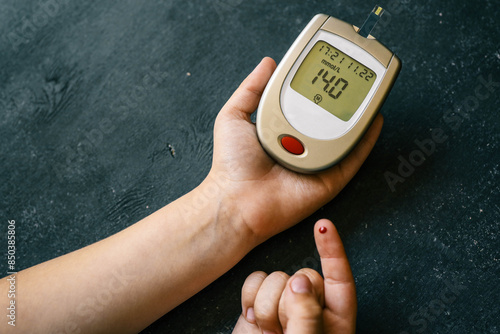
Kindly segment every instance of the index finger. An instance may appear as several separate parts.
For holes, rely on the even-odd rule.
[[[321,259],[321,263],[324,279],[325,308],[335,315],[335,319],[341,319],[347,325],[355,323],[357,305],[354,279],[351,270],[341,239],[335,227],[331,221],[323,218],[316,223],[314,232],[316,244]]]

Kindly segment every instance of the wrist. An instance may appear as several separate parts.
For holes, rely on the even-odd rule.
[[[226,189],[231,181],[220,174],[211,171],[201,184],[193,190],[191,201],[194,211],[207,210],[219,232],[223,234],[224,238],[229,238],[228,242],[232,245],[235,243],[239,249],[244,251],[244,255],[262,242],[248,226],[243,219],[244,214],[239,206],[239,199]]]

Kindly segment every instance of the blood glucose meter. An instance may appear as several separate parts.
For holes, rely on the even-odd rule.
[[[383,12],[381,7],[376,6],[361,29],[333,17],[322,14],[316,15],[301,33],[283,58],[264,90],[257,112],[256,124],[259,141],[267,153],[278,162],[289,169],[303,173],[314,173],[328,168],[340,162],[355,146],[369,127],[392,87],[401,68],[401,62],[395,54],[369,34],[378,19]]]

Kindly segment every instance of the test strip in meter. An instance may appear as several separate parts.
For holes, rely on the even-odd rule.
[[[361,29],[348,23],[327,15],[321,14],[316,15],[302,32],[285,55],[271,78],[262,96],[257,112],[257,132],[260,143],[268,154],[280,164],[294,171],[305,173],[316,173],[339,163],[356,145],[366,132],[393,86],[401,67],[401,62],[395,54],[369,34],[384,10],[377,6],[371,13]]]

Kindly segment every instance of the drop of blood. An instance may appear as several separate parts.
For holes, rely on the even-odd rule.
[[[323,234],[327,232],[327,228],[324,226],[323,226],[319,228],[319,232]]]

